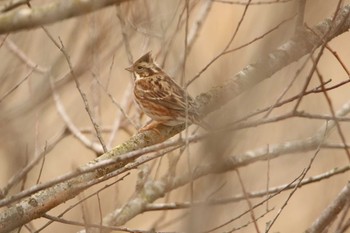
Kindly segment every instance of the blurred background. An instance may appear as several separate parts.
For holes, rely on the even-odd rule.
[[[158,64],[179,83],[186,84],[226,48],[233,49],[256,39],[281,23],[277,29],[239,50],[223,55],[212,63],[188,88],[189,93],[194,97],[219,85],[285,42],[295,33],[298,1],[255,1],[245,10],[247,1],[165,0],[137,0],[129,1],[88,14],[43,26],[47,31],[40,27],[1,35],[0,59],[0,187],[5,187],[11,177],[15,175],[38,154],[45,150],[45,160],[32,168],[26,177],[8,190],[7,197],[38,183],[44,183],[64,174],[96,158],[101,152],[96,134],[65,57],[49,37],[48,33],[65,48],[82,92],[86,95],[90,109],[101,128],[103,137],[109,149],[127,140],[149,119],[137,109],[133,101],[132,90],[133,78],[125,68],[148,51],[152,51]],[[218,160],[270,145],[306,138],[315,134],[326,121],[296,117],[243,130],[224,132],[220,138],[210,138],[189,146],[183,153],[179,150],[152,161],[133,171],[122,181],[104,190],[68,212],[62,218],[80,222],[84,221],[97,224],[109,213],[123,206],[134,194],[139,170],[149,170],[149,179],[158,179],[172,170],[174,177],[188,170],[188,160],[193,167],[205,164],[214,164]],[[249,213],[232,221],[249,208],[246,200],[219,205],[202,205],[198,207],[170,210],[149,211],[136,217],[126,224],[129,228],[167,232],[206,232],[231,220],[228,224],[210,232],[251,232],[256,230]],[[205,121],[221,126],[242,118],[257,110],[273,105],[287,87],[300,68],[305,64],[298,77],[286,94],[284,99],[300,94],[313,63],[305,57],[285,67],[270,78],[244,93],[208,116]],[[304,186],[296,191],[272,227],[271,232],[300,232],[306,230],[346,184],[349,176],[345,173]],[[308,165],[315,151],[307,151],[282,156],[267,162],[257,162],[239,169],[245,190],[251,192],[290,183],[299,176]],[[242,187],[235,171],[206,176],[167,194],[156,202],[162,203],[219,200],[242,194]],[[315,176],[349,163],[344,149],[321,149],[306,177]],[[338,1],[307,0],[303,22],[311,27],[334,14]],[[325,80],[334,85],[349,78],[337,59],[326,49],[318,64],[318,70]],[[288,198],[290,190],[278,195],[254,211],[260,231],[265,231],[266,224],[271,221]],[[298,110],[313,114],[332,114],[323,93],[309,95],[304,98]],[[329,45],[346,65],[350,63],[349,33],[344,33],[331,41]],[[327,92],[336,111],[349,100],[348,84]],[[56,216],[73,204],[107,184],[117,179],[116,177],[85,191],[77,197],[51,210],[48,214]],[[78,232],[83,227],[55,222],[39,231],[44,232]],[[42,217],[22,228],[21,232],[40,229],[48,220]],[[269,118],[292,111],[294,104],[290,103],[272,111]],[[330,142],[341,143],[339,135],[334,129],[328,138]],[[350,140],[348,123],[341,123],[345,139]],[[309,90],[321,85],[315,74],[309,85]],[[51,1],[32,0],[32,7],[47,4]],[[80,139],[67,125],[71,124],[83,135]],[[253,205],[261,202],[264,198],[249,199]],[[93,143],[95,147],[83,142],[82,137]],[[190,133],[196,130],[196,126],[190,126]],[[184,49],[186,34],[188,48]],[[237,35],[229,43],[238,27]],[[342,1],[344,6],[350,1]]]

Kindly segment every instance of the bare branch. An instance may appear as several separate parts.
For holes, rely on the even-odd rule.
[[[29,9],[20,9],[7,12],[0,15],[0,34],[41,26],[84,14],[104,8],[114,4],[119,3],[126,1],[127,0],[57,0],[42,6],[33,7]]]
[[[305,231],[308,233],[314,233],[321,232],[327,228],[331,222],[333,222],[338,215],[343,209],[350,200],[350,183],[348,183],[340,192],[338,195],[332,202],[323,212],[319,218],[315,220],[313,224]]]

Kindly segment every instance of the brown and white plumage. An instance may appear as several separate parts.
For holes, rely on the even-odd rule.
[[[154,63],[151,52],[149,52],[140,58],[130,67],[125,69],[131,72],[134,72],[136,77],[134,87],[134,93],[135,101],[139,106],[150,118],[159,123],[169,126],[175,126],[186,122],[186,118],[191,123],[199,124],[199,115],[198,115],[195,103],[191,96],[170,77],[159,67]]]

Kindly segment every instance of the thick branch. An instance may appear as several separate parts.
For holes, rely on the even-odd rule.
[[[334,222],[339,213],[341,212],[346,205],[346,203],[350,201],[350,183],[348,183],[341,191],[335,199],[323,212],[319,218],[315,220],[315,221],[311,226],[311,227],[304,232],[309,233],[313,233],[322,232],[329,227],[330,223]]]
[[[0,34],[16,31],[23,29],[28,29],[52,23],[62,20],[74,17],[94,11],[114,4],[122,2],[126,0],[58,0],[51,3],[41,6],[30,8],[20,9],[7,12],[0,15]]]

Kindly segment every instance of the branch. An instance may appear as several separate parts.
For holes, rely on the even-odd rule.
[[[37,27],[56,22],[88,13],[94,11],[98,10],[111,5],[125,1],[126,0],[58,0],[42,6],[15,10],[0,14],[0,34],[17,31],[23,29],[28,29]]]
[[[310,228],[305,231],[307,233],[311,233],[322,232],[328,227],[330,223],[334,222],[337,216],[343,209],[346,205],[346,203],[350,201],[350,183],[347,183],[347,184],[341,191],[335,199],[324,211],[319,218],[315,220],[313,224],[310,227]]]

